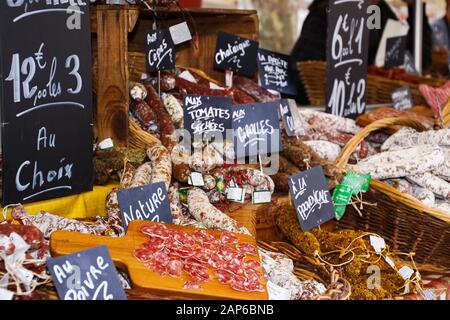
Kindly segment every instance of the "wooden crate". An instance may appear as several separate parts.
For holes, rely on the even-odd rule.
[[[129,63],[128,58],[129,52],[144,52],[145,31],[149,30],[154,20],[154,12],[133,6],[110,6],[99,5],[91,7],[92,45],[94,59],[93,84],[96,95],[96,111],[95,115],[97,135],[100,140],[111,137],[119,144],[126,145],[128,141],[128,116],[129,96],[128,92],[129,74]],[[187,12],[194,18],[199,38],[199,49],[197,57],[191,43],[178,44],[176,61],[178,65],[197,68],[202,70],[212,77],[218,80],[223,80],[224,73],[213,69],[213,57],[215,49],[217,31],[224,31],[254,40],[258,40],[259,34],[259,23],[256,11],[242,10],[202,9],[188,9]],[[182,13],[174,8],[167,11],[157,10],[157,14],[160,18],[159,27],[167,27],[186,20]]]

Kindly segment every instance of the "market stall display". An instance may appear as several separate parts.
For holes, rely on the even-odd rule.
[[[54,285],[60,285],[46,263],[48,258],[82,252],[105,244],[114,264],[111,269],[114,277],[116,273],[129,299],[220,299],[255,300],[440,299],[449,293],[444,281],[424,281],[427,271],[444,278],[450,264],[450,145],[448,82],[443,79],[413,76],[400,69],[368,67],[366,103],[390,103],[392,92],[402,86],[411,88],[413,107],[401,110],[385,107],[369,110],[354,120],[281,100],[281,95],[258,84],[258,76],[240,74],[241,67],[253,70],[257,61],[233,60],[234,71],[213,69],[217,31],[226,32],[235,43],[219,46],[223,56],[245,55],[245,41],[258,40],[257,15],[252,11],[196,10],[180,11],[166,2],[154,10],[131,5],[117,6],[90,5],[93,42],[93,89],[97,98],[92,155],[93,165],[94,196],[80,195],[76,205],[73,197],[58,200],[27,205],[15,204],[5,207],[0,225],[0,296],[10,299],[57,299]],[[165,37],[173,37],[165,28],[185,22],[191,34],[188,41],[171,45],[171,64],[148,71],[148,43],[154,23]],[[232,119],[244,119],[240,111],[248,108],[258,123],[241,123],[245,134],[263,142],[261,126],[271,127],[270,135],[277,143],[268,156],[260,146],[242,162],[234,142],[237,135]],[[300,62],[299,68],[312,103],[325,106],[325,62]],[[230,140],[209,136],[217,127],[234,132]],[[195,128],[202,134],[190,139],[178,134],[185,129],[192,136]],[[294,109],[286,120],[283,113],[286,105]],[[370,273],[379,272],[381,283]],[[297,198],[304,196],[305,203],[299,204]],[[252,53],[260,44],[252,42]],[[309,216],[313,224],[304,224]],[[364,79],[365,71],[357,76]],[[255,155],[256,163],[249,161]]]

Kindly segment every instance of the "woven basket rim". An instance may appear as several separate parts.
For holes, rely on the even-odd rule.
[[[346,166],[351,155],[356,149],[360,142],[372,132],[393,125],[399,125],[408,126],[419,130],[420,131],[424,131],[425,129],[421,123],[415,120],[404,117],[399,117],[395,118],[386,118],[375,121],[362,129],[351,139],[348,142],[341,152],[335,164],[337,168],[343,171],[346,171]],[[450,224],[450,215],[444,211],[426,206],[421,202],[415,198],[407,194],[401,192],[387,183],[373,179],[371,182],[371,186],[375,189],[400,202],[416,210],[432,216]]]

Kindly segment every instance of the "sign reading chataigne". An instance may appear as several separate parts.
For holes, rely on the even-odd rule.
[[[61,300],[127,300],[127,298],[119,278],[118,273],[113,262],[108,249],[105,245],[59,257],[55,258],[49,258],[47,261],[47,267],[50,274],[56,287],[57,293]]]
[[[175,68],[175,46],[169,29],[158,29],[154,30],[147,31],[145,43],[146,47],[147,69],[148,72],[152,72],[160,70],[170,70]]]
[[[323,171],[322,167],[318,166],[299,173],[290,177],[288,181],[289,185],[291,198],[294,205],[301,228],[305,232],[310,230],[334,218],[335,214],[333,204],[326,180]]]
[[[242,105],[236,105],[232,107],[232,127],[234,134],[234,143],[235,153],[238,159],[248,156],[265,155],[271,153],[276,153],[282,151],[282,147],[279,122],[278,113],[278,102],[270,102],[268,103],[261,103]]]
[[[92,158],[92,135],[93,117],[92,112],[91,41],[89,3],[84,1],[76,1],[77,7],[72,7],[70,2],[9,0],[0,2],[0,94],[2,153],[3,205],[43,200],[92,190],[93,175]]]
[[[253,76],[256,70],[256,63],[258,46],[258,42],[231,34],[223,32],[218,32],[217,36],[216,49],[214,57],[214,68],[220,70],[230,70],[236,73],[251,77]]]
[[[366,26],[367,16],[367,7],[370,1],[352,1],[330,0],[329,5],[327,39],[327,51],[326,112],[342,117],[355,118],[359,115],[364,113],[366,105],[365,101],[367,68],[369,30]]]
[[[232,102],[230,98],[224,97],[205,96],[197,95],[186,95],[184,99],[184,128],[190,132],[193,136],[202,136],[219,133],[225,138],[225,132],[227,129],[231,129],[231,108]]]
[[[259,48],[258,51],[258,66],[260,83],[263,88],[276,91],[285,94],[293,96],[297,95],[297,87],[294,75],[289,65],[289,56],[282,54]]]
[[[126,230],[130,222],[134,220],[147,220],[157,222],[163,221],[168,223],[172,223],[172,215],[165,183],[160,182],[144,186],[125,189],[117,191],[117,197],[121,211],[122,221],[123,226]]]

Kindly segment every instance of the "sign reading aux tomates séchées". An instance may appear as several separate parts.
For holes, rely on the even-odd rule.
[[[0,100],[2,124],[3,192],[3,204],[35,201],[92,190],[92,95],[91,72],[90,21],[89,4],[82,1],[38,1],[8,0],[0,2],[0,83],[2,95]]]
[[[366,26],[368,1],[360,0],[330,0],[329,5],[327,40],[327,84],[326,95],[327,99],[326,112],[343,117],[355,118],[359,115],[365,112],[366,77],[367,73],[368,37],[368,29]]]

